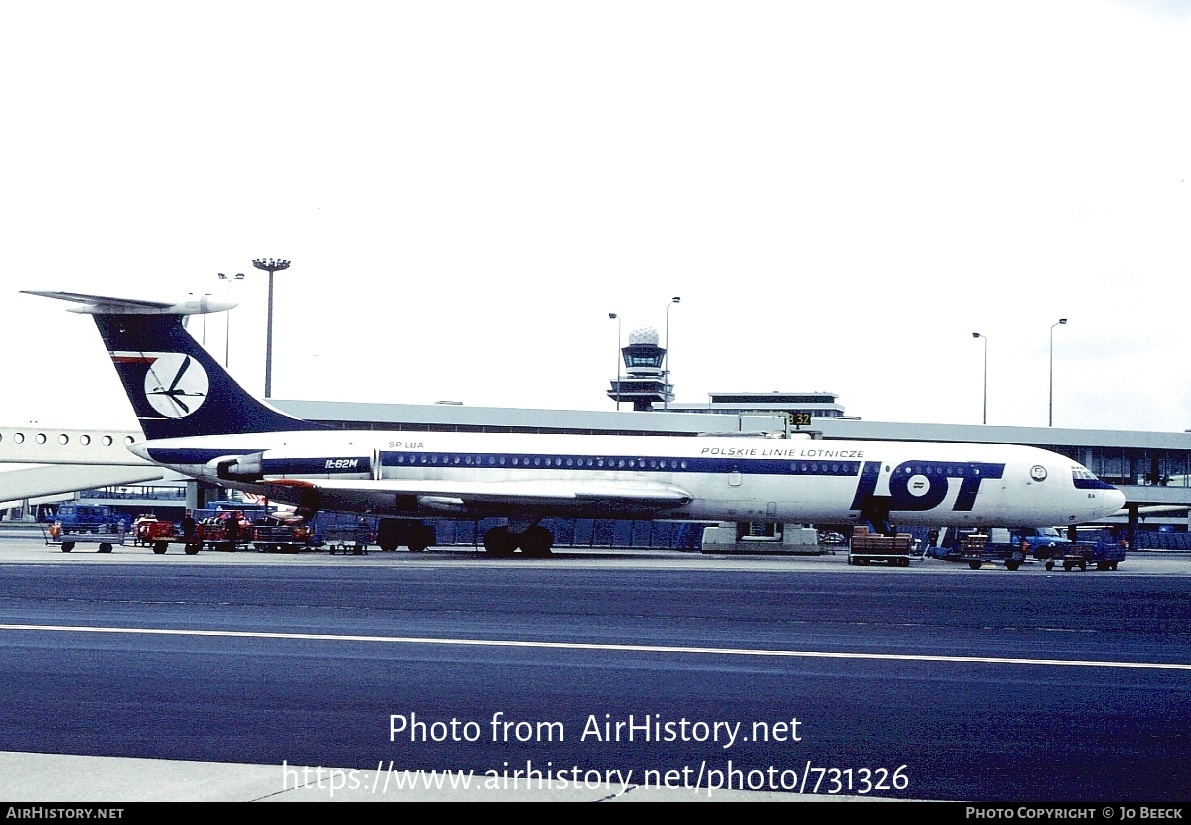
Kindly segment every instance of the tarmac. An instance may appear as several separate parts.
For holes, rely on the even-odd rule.
[[[460,775],[397,769],[387,770],[217,763],[12,752],[0,752],[0,798],[10,803],[96,805],[112,808],[122,803],[167,802],[493,802],[497,801],[620,802],[733,802],[750,801],[815,802],[880,802],[888,798],[810,795],[791,793],[609,785],[545,787],[543,783],[474,777],[466,788]],[[39,533],[4,529],[0,534],[21,536],[0,541],[0,563],[71,563],[72,557],[42,543]],[[1144,552],[1130,555],[1121,572],[1148,575],[1191,575],[1191,558],[1185,553]],[[301,564],[342,563],[347,559],[320,554],[289,556],[246,553],[234,555],[245,563]],[[118,547],[115,553],[91,558],[98,563],[161,563],[148,548]],[[848,568],[842,556],[810,558],[768,558],[764,562],[860,572],[864,568]],[[692,563],[714,567],[739,563],[742,559],[686,554],[662,554],[642,551],[639,563],[652,556],[659,563],[673,563],[673,556],[683,555]],[[207,553],[189,558],[189,562],[228,563],[228,553]],[[937,571],[958,570],[957,566],[931,561]]]

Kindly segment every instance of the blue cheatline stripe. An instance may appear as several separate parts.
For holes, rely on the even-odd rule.
[[[741,457],[684,457],[635,455],[582,455],[540,454],[529,452],[508,453],[385,451],[381,453],[381,464],[388,469],[415,466],[421,468],[448,467],[452,468],[558,470],[604,472],[614,470],[680,473],[721,474],[736,472],[747,475],[793,475],[855,477],[860,471],[860,461],[800,460]]]
[[[371,472],[371,458],[364,456],[332,456],[330,457],[298,458],[266,459],[262,462],[262,471],[267,475],[303,475],[344,473],[351,474]]]

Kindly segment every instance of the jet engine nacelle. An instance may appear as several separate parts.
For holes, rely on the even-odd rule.
[[[258,452],[239,456],[223,456],[213,459],[206,464],[208,474],[222,480],[246,482],[257,481],[264,477],[262,468],[264,452]]]

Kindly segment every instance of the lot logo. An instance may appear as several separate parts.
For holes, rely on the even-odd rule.
[[[1003,476],[1005,464],[981,462],[940,462],[927,460],[919,461],[912,460],[901,463],[889,472],[886,484],[890,511],[924,512],[943,505],[951,490],[958,488],[951,510],[958,512],[972,512],[982,481],[1000,480]],[[860,510],[872,496],[883,497],[878,488],[882,473],[882,462],[865,461],[851,509]]]
[[[208,376],[200,363],[189,355],[178,353],[143,353],[148,365],[144,381],[144,390],[146,398],[155,411],[168,418],[184,418],[196,412],[206,400],[209,387]]]

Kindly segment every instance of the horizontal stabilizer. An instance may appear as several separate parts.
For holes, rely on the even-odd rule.
[[[207,295],[181,302],[165,302],[142,299],[130,299],[61,291],[22,290],[23,293],[68,301],[83,305],[69,310],[77,313],[97,315],[190,315],[214,313],[229,310],[237,305],[231,302],[211,300]]]

